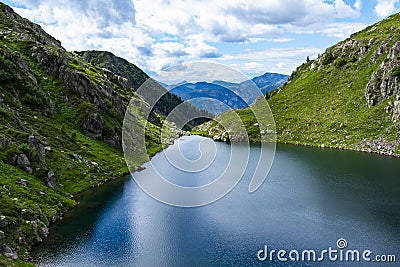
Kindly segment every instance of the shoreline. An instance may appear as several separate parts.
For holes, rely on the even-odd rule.
[[[19,259],[27,263],[33,263],[36,267],[36,263],[33,260],[31,253],[34,249],[40,246],[48,237],[51,233],[50,229],[56,225],[63,222],[63,218],[68,214],[79,208],[80,202],[81,201],[77,201],[75,206],[67,210],[62,214],[61,218],[54,222],[50,223],[48,227],[49,229],[49,235],[40,242],[34,245],[32,245],[28,252],[29,252],[29,258]],[[123,178],[133,173],[129,171],[115,177],[110,178],[105,181],[101,183],[97,184],[97,186],[92,186],[82,190],[75,194],[72,199],[79,199],[80,196],[89,192],[93,190],[96,190],[108,184]],[[135,172],[140,171],[146,169],[142,165],[150,161],[153,157],[169,147],[169,146],[173,145],[175,141],[184,136],[187,136],[191,134],[183,135],[176,137],[164,147],[156,153],[150,157],[148,161],[146,161],[135,167]],[[126,166],[128,169],[129,170],[129,166]]]
[[[345,150],[357,152],[373,154],[391,157],[394,158],[400,158],[400,154],[389,154],[381,151],[377,151],[355,148],[347,147],[325,146],[307,143],[303,143],[283,141],[277,141],[276,144],[285,144],[298,146],[313,147],[323,149],[329,148],[330,149]],[[129,171],[122,174],[118,176],[108,179],[104,182],[94,186],[84,189],[76,194],[73,198],[79,199],[80,195],[84,194],[97,189],[106,185],[112,182],[121,179],[133,173]],[[77,200],[77,204],[72,208],[63,213],[63,216],[58,220],[50,224],[49,228],[53,227],[63,221],[63,217],[67,214],[78,208],[81,203]],[[171,145],[177,140],[182,137],[188,135],[183,135],[175,139],[167,146],[163,148],[148,159],[150,160],[156,155],[160,153]],[[31,252],[36,248],[42,244],[47,237],[40,242],[32,246],[29,252],[29,256],[31,257]],[[142,165],[149,161],[147,161],[138,166],[137,165],[135,172],[143,170]],[[28,259],[30,260],[20,259],[25,262],[34,264],[36,265],[32,258]],[[215,140],[214,141],[226,143],[230,143],[229,141]],[[259,144],[259,142],[248,142],[251,144]],[[213,137],[209,136],[199,135],[199,136],[211,138]],[[197,133],[193,135],[198,135]]]
[[[361,148],[343,147],[328,145],[330,146],[324,146],[315,144],[305,143],[299,143],[287,141],[286,142],[280,141],[282,142],[275,142],[278,144],[286,144],[298,146],[307,146],[319,148],[324,149],[330,149],[345,150],[358,152],[363,153],[373,154],[385,156],[395,158],[400,158],[400,154],[393,153],[391,154],[383,151]]]

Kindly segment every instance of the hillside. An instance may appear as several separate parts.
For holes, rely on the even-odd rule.
[[[257,97],[261,96],[260,90],[264,94],[284,84],[287,80],[289,76],[285,75],[272,73],[266,73],[262,75],[239,83],[226,82],[224,81],[202,82],[191,83],[185,82],[173,86],[167,87],[170,92],[179,96],[184,100],[186,100],[198,108],[206,110],[213,114],[218,114],[231,109],[239,109],[247,107],[248,103],[252,103]],[[194,99],[196,98],[213,98],[207,102],[203,99]]]
[[[350,149],[381,153],[389,155],[400,155],[400,59],[400,14],[396,14],[355,34],[349,38],[329,48],[316,59],[303,64],[294,71],[286,84],[268,94],[268,101],[274,116],[276,124],[277,138],[278,142]],[[226,132],[213,121],[200,126],[203,134],[214,136],[218,139]],[[238,112],[245,122],[249,131],[258,131],[250,125],[257,123],[253,116],[249,116],[250,108]],[[222,115],[216,120],[227,120],[232,116],[227,113]],[[257,132],[249,132],[253,136],[260,136]]]
[[[98,67],[107,69],[120,76],[126,78],[131,87],[136,90],[150,77],[135,65],[122,58],[118,57],[107,51],[80,51],[82,52],[75,52],[88,62]],[[171,93],[160,84],[160,86],[151,87],[152,91],[142,90],[141,95],[145,100],[149,100],[149,102],[156,96],[155,91],[158,91],[158,94],[163,96],[158,100],[154,106],[154,111],[164,116],[168,116],[174,108],[180,105],[185,106],[185,117],[197,117],[199,116],[204,118],[213,117],[205,111],[197,109],[188,103],[183,101],[179,96]],[[195,125],[207,121],[207,120],[199,118],[188,124],[188,130]],[[183,117],[178,119],[183,121]]]
[[[162,131],[170,140],[182,133],[173,124],[167,123],[168,127],[161,129],[165,116],[156,110],[151,110],[148,118],[142,116],[150,108],[144,96],[136,94],[136,89],[149,77],[132,64],[124,64],[130,67],[125,73],[119,71],[114,62],[109,63],[106,69],[86,61],[76,53],[66,51],[59,41],[50,36],[37,25],[21,17],[6,5],[0,3],[0,177],[0,265],[25,264],[22,260],[29,256],[29,249],[48,235],[49,225],[61,219],[65,211],[75,206],[74,195],[90,188],[99,186],[109,180],[128,173],[121,146],[121,137],[122,125],[127,105],[132,100],[135,104],[136,130],[145,132],[147,151],[149,155],[153,155],[164,147],[159,138]],[[136,167],[144,162],[139,156],[134,163]],[[108,57],[103,61],[108,61],[116,57],[109,53],[105,53]],[[193,107],[187,106],[188,112],[198,112]],[[169,106],[167,98],[160,104]],[[16,259],[12,263],[8,259]]]

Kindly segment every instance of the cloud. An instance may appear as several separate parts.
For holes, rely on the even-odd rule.
[[[342,18],[343,17],[355,17],[359,15],[359,10],[358,12],[356,6],[354,10],[350,5],[348,5],[342,0],[335,0],[334,5],[334,7],[336,11],[336,17]],[[357,2],[356,4],[358,5]]]
[[[185,49],[191,57],[192,58],[216,58],[221,56],[221,55],[218,50],[218,49],[202,41],[201,37],[197,36],[191,36],[189,41],[185,43],[189,46]]]
[[[69,50],[87,50],[91,49],[106,50],[125,58],[150,72],[155,72],[186,61],[210,59],[231,65],[236,63],[242,71],[254,72],[259,68],[276,68],[288,73],[307,55],[296,53],[296,48],[286,48],[298,55],[300,59],[283,54],[284,58],[282,64],[266,51],[275,51],[270,48],[262,53],[270,58],[252,58],[257,52],[237,52],[252,44],[259,44],[270,47],[277,43],[285,43],[284,46],[297,45],[296,35],[305,34],[315,34],[337,38],[348,37],[352,32],[360,30],[364,25],[361,23],[340,21],[347,18],[356,18],[361,13],[362,0],[287,0],[275,1],[255,0],[251,1],[241,0],[224,1],[220,0],[178,0],[174,1],[158,0],[149,1],[143,0],[109,0],[87,1],[73,0],[65,1],[43,0],[8,0],[20,14],[38,23],[53,36],[61,41],[64,47]],[[395,1],[386,1],[379,2],[375,10],[380,13],[393,12]],[[389,2],[392,8],[384,12],[379,6]],[[241,53],[251,57],[248,59],[241,57]],[[310,48],[297,48],[305,50]],[[275,50],[279,53],[285,51]],[[246,60],[251,63],[244,64]]]
[[[254,76],[268,71],[271,72],[276,72],[286,74],[290,74],[296,67],[305,62],[308,55],[311,58],[316,58],[318,54],[322,53],[325,49],[313,47],[308,47],[306,48],[270,48],[262,50],[249,50],[241,53],[226,55],[217,60],[218,62],[224,64],[237,68],[243,71],[250,76]]]
[[[43,1],[33,0],[17,0],[19,1],[12,1],[25,8],[20,8],[20,10],[32,10],[33,19],[46,23],[52,22],[58,18],[54,16],[54,9],[58,8],[63,10],[72,11],[74,15],[73,17],[88,17],[93,18],[100,27],[106,27],[113,26],[116,24],[123,24],[128,21],[134,23],[135,21],[135,14],[136,12],[132,1],[128,0],[108,1],[109,0],[86,1],[75,0],[63,1],[41,0]]]
[[[239,71],[231,67],[224,65],[211,62],[204,61],[202,62],[195,62],[185,63],[175,66],[169,68],[158,72],[154,78],[159,81],[168,84],[176,84],[184,80],[188,82],[193,82],[204,81],[211,82],[217,80],[222,80],[230,82],[241,82],[250,78]]]
[[[344,39],[350,36],[351,34],[359,31],[366,27],[367,25],[363,23],[351,22],[335,22],[324,25],[326,27],[316,27],[314,26],[307,29],[300,27],[295,27],[295,26],[288,28],[291,32],[298,34],[309,34],[307,35],[316,34],[320,34],[325,36],[332,37],[340,39]]]
[[[385,17],[391,14],[399,11],[399,10],[398,6],[396,9],[395,5],[399,3],[399,0],[377,0],[377,3],[374,9],[374,11],[377,15],[379,17]]]
[[[354,4],[354,7],[359,13],[362,9],[362,0],[356,0]]]

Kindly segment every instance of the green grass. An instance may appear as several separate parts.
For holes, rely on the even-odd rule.
[[[375,140],[382,137],[389,142],[399,140],[400,126],[391,120],[391,115],[384,112],[384,108],[395,100],[395,95],[390,96],[373,106],[369,106],[365,97],[366,87],[372,74],[378,69],[382,62],[388,62],[387,53],[379,54],[373,59],[374,54],[385,40],[389,49],[400,40],[400,36],[393,33],[393,28],[398,29],[400,22],[400,14],[395,14],[391,18],[352,36],[353,41],[357,40],[357,46],[343,46],[349,39],[341,42],[342,47],[335,46],[330,48],[317,60],[313,60],[301,65],[293,72],[289,81],[282,87],[268,94],[268,102],[272,111],[275,121],[278,142],[318,146],[322,145],[339,148],[354,149],[363,149],[363,140]],[[257,127],[252,127],[257,121],[250,114],[250,107],[242,110],[223,113],[218,119],[228,124],[232,117],[233,112],[237,113],[246,126],[248,133],[257,140],[258,132]],[[199,133],[213,136],[218,135],[221,131],[214,122],[209,124]],[[375,38],[366,53],[359,58],[359,45],[368,45],[372,37]],[[392,76],[397,76],[398,65],[391,70]],[[254,109],[261,108],[256,103]]]
[[[12,141],[6,147],[0,150],[0,216],[0,229],[5,232],[7,246],[18,251],[19,260],[11,261],[0,255],[0,265],[15,266],[29,266],[33,265],[22,260],[28,256],[30,247],[46,237],[41,227],[48,227],[76,204],[73,196],[88,189],[99,186],[111,179],[123,176],[129,172],[121,147],[113,147],[104,141],[109,137],[121,137],[123,118],[114,107],[112,95],[96,89],[96,87],[108,85],[115,89],[122,97],[125,106],[134,94],[134,88],[125,88],[116,81],[108,80],[103,70],[64,50],[32,41],[41,39],[40,35],[34,35],[31,40],[19,40],[12,34],[5,38],[0,38],[0,47],[4,56],[0,56],[0,137]],[[88,91],[83,94],[59,78],[59,69],[51,69],[39,62],[32,54],[38,51],[45,53],[50,63],[63,62],[62,67],[69,70],[71,76],[78,81],[82,78],[89,80]],[[161,131],[166,135],[174,136],[170,131],[150,123],[146,131],[146,142],[149,156],[152,156],[163,148],[160,138]],[[84,120],[96,112],[102,117],[104,124],[102,139],[90,138],[81,132]],[[37,150],[28,145],[28,136],[35,136],[42,147],[47,147],[44,167]],[[33,172],[29,174],[24,167],[17,166],[13,157],[23,153],[27,155]],[[47,185],[48,173],[51,169],[56,175],[55,191]],[[0,29],[12,24],[0,13]],[[93,102],[95,96],[106,104],[101,111]],[[147,157],[137,157],[131,163],[136,166],[142,164]],[[27,180],[27,187],[19,184],[21,178]],[[139,109],[133,110],[143,122]],[[28,64],[24,70],[19,63],[23,61]]]

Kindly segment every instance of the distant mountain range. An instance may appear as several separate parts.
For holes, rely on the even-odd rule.
[[[249,104],[253,103],[255,99],[269,91],[281,86],[288,80],[289,76],[275,73],[267,73],[239,83],[233,83],[224,81],[202,82],[191,83],[184,81],[174,85],[161,84],[172,93],[182,98],[182,100],[188,101],[197,108],[206,110],[211,113],[218,114],[230,109],[238,109],[247,107]]]

